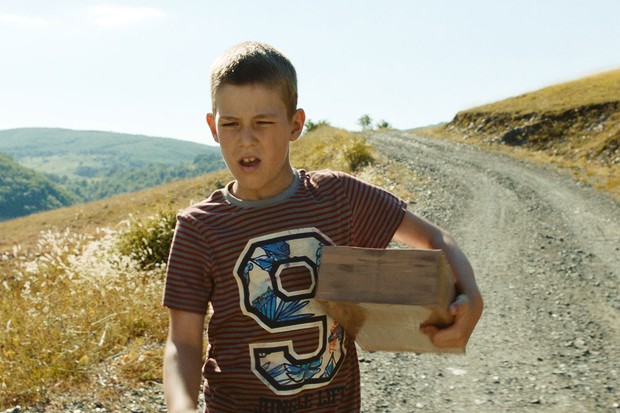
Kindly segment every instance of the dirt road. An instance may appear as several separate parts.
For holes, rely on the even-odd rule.
[[[363,377],[363,412],[603,412],[620,411],[620,295],[618,291],[620,276],[620,205],[564,175],[469,146],[394,131],[374,133],[369,141],[390,157],[406,163],[423,179],[417,190],[419,197],[410,208],[447,229],[453,234],[472,262],[485,300],[485,312],[469,344],[466,356],[421,355],[390,353],[362,353],[360,357]]]

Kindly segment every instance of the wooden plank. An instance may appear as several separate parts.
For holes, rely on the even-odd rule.
[[[447,307],[453,301],[455,292],[452,273],[441,250],[402,249],[378,249],[326,246],[322,252],[316,298],[325,306],[327,310],[348,332],[356,337],[356,341],[361,348],[371,351],[401,351],[463,353],[465,348],[440,348],[433,345],[428,336],[419,331],[419,326],[424,323],[439,325],[448,325],[453,321]]]

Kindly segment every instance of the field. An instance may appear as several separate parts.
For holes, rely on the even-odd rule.
[[[0,288],[3,297],[0,310],[0,409],[20,404],[24,406],[42,403],[70,390],[74,394],[87,393],[97,389],[93,397],[114,400],[122,389],[150,381],[161,382],[161,354],[167,330],[167,314],[160,304],[166,267],[157,249],[166,248],[155,241],[170,237],[176,211],[204,198],[231,179],[226,170],[212,174],[143,191],[29,216],[0,223]],[[307,169],[330,168],[352,172],[378,184],[391,187],[405,199],[413,197],[400,182],[415,178],[408,174],[403,166],[380,158],[362,136],[329,127],[322,127],[305,135],[292,148],[293,165]]]

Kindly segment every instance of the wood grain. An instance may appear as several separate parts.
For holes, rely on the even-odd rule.
[[[428,336],[418,331],[421,324],[432,324],[442,326],[451,324],[452,318],[447,308],[454,298],[455,293],[452,273],[441,250],[401,249],[374,249],[351,247],[325,246],[323,250],[319,270],[319,280],[316,297],[333,317],[353,336],[360,347],[370,351],[402,351],[464,353],[464,348],[440,348],[433,345]]]

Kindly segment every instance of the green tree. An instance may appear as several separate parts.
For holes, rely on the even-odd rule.
[[[377,129],[384,129],[391,128],[391,127],[390,123],[384,120],[380,120],[376,125]]]
[[[69,205],[77,201],[77,197],[62,188],[43,175],[18,164],[8,155],[0,153],[0,221]]]
[[[358,120],[358,122],[362,128],[362,130],[372,130],[372,118],[367,114],[363,114]]]

